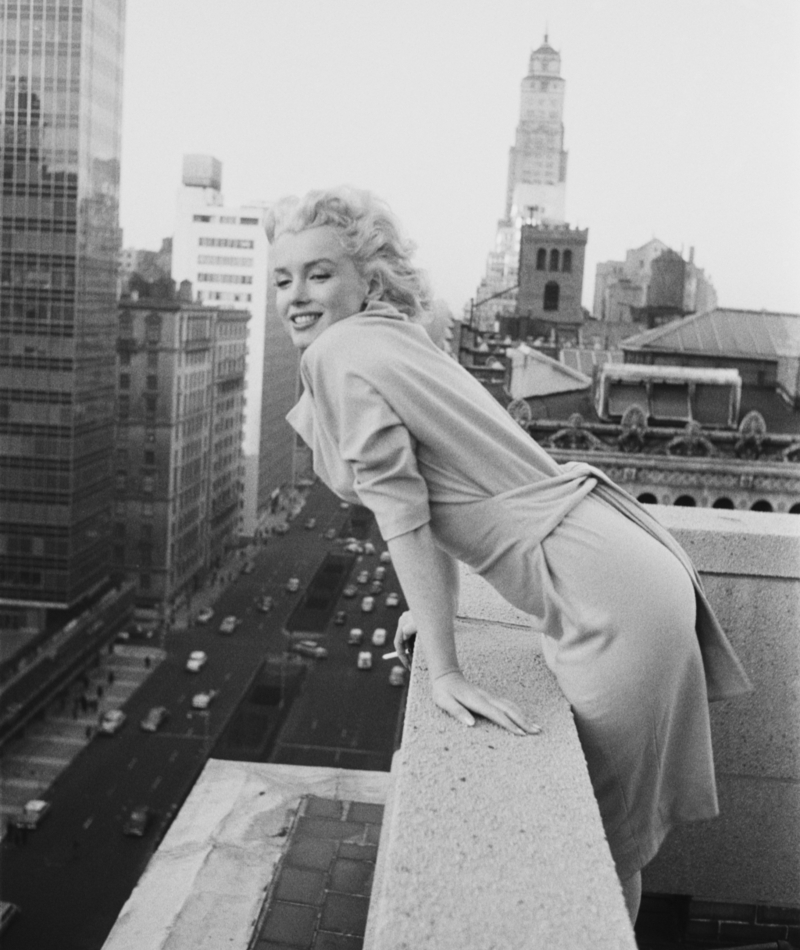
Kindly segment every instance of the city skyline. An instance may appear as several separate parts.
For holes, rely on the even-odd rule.
[[[125,246],[156,247],[172,230],[175,195],[183,153],[211,153],[223,162],[225,201],[265,200],[345,181],[372,189],[389,201],[418,245],[418,261],[428,271],[436,293],[458,314],[481,277],[504,204],[508,156],[519,112],[519,85],[531,54],[546,33],[560,55],[568,91],[565,114],[570,170],[566,217],[570,224],[590,229],[583,303],[590,308],[596,264],[657,237],[687,257],[691,246],[725,306],[797,311],[800,296],[793,262],[800,247],[800,185],[795,171],[800,150],[800,124],[795,117],[800,67],[794,52],[800,31],[800,9],[787,0],[646,4],[623,0],[570,4],[508,0],[461,5],[445,0],[429,6],[413,0],[398,10],[385,2],[300,0],[290,5],[250,2],[132,0],[128,3],[121,216]]]

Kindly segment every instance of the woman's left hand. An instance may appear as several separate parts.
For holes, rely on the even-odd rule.
[[[541,732],[541,727],[527,722],[521,710],[511,701],[494,696],[468,682],[460,671],[451,671],[440,676],[432,682],[432,691],[434,702],[447,713],[466,725],[471,726],[475,725],[474,713],[486,718],[516,735],[537,734]]]

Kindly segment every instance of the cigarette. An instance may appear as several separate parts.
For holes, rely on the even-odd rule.
[[[397,651],[387,653],[383,654],[382,659],[387,660],[385,659],[399,658],[399,655]]]

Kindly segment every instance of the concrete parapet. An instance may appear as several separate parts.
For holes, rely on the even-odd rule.
[[[465,575],[460,613],[474,609],[482,619],[459,621],[457,632],[460,661],[468,675],[482,687],[516,701],[544,729],[541,735],[518,738],[484,721],[468,729],[434,707],[422,655],[417,657],[409,693],[402,746],[395,758],[391,803],[386,812],[365,944],[371,950],[457,950],[551,946],[632,949],[636,947],[569,708],[540,654],[537,637],[526,628],[515,627],[501,600],[478,578]],[[484,618],[498,612],[505,627]]]

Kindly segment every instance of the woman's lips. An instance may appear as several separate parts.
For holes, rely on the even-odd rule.
[[[290,319],[291,324],[298,329],[305,329],[311,326],[318,321],[321,316],[321,313],[303,313],[294,315]]]

